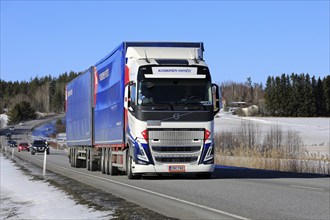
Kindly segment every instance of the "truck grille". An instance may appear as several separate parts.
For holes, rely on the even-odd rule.
[[[155,160],[158,164],[171,163],[191,163],[189,164],[197,163],[199,158],[202,151],[203,142],[204,134],[204,129],[148,129],[149,141],[149,145],[153,156]]]
[[[162,163],[193,163],[197,161],[198,157],[174,157],[172,158],[155,158],[157,162]]]
[[[195,152],[200,150],[201,146],[175,146],[171,147],[165,146],[155,146],[151,148],[154,150],[152,151],[159,152]]]

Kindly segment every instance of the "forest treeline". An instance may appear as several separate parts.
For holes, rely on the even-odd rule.
[[[264,116],[290,116],[307,117],[330,116],[330,75],[323,78],[316,78],[307,74],[298,74],[292,73],[291,75],[283,74],[280,76],[268,76],[265,87],[260,83],[253,83],[251,77],[247,78],[246,83],[230,82],[224,82],[220,84],[225,109],[229,107],[232,102],[244,102],[248,105],[257,105],[259,108],[259,115]],[[24,81],[6,82],[0,79],[0,111],[13,108],[20,103],[25,102],[29,103],[32,109],[42,112],[63,112],[65,104],[65,85],[74,78],[80,74],[72,71],[69,73],[63,73],[57,77],[47,76],[40,78],[36,77],[28,82]]]
[[[265,106],[267,111],[267,115],[276,116],[310,117],[321,116],[330,116],[330,76],[325,77],[322,79],[320,78],[316,79],[313,75],[311,78],[309,74],[293,74],[289,75],[285,74],[275,77],[268,77],[267,80],[265,90]]]
[[[35,77],[28,82],[24,81],[18,82],[19,81],[11,82],[12,81],[7,82],[0,79],[0,111],[6,109],[10,110],[22,102],[26,102],[30,104],[31,108],[37,111],[44,112],[64,112],[65,94],[65,88],[66,84],[74,78],[80,74],[72,71],[69,73],[63,73],[57,77],[47,76],[39,78],[40,77]]]
[[[298,74],[292,73],[291,75],[287,74],[283,74],[280,76],[268,76],[265,87],[260,83],[253,83],[250,77],[245,83],[229,82],[223,82],[220,86],[225,108],[230,107],[232,102],[244,102],[248,105],[257,105],[259,108],[259,115],[264,116],[293,117],[313,117],[330,116],[330,75],[327,76],[321,79],[320,76],[317,80],[315,76],[310,77],[310,74]]]

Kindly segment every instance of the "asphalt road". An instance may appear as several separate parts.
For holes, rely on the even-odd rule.
[[[330,180],[329,176],[302,174],[294,174],[227,167],[220,167],[216,169],[212,178],[207,180],[197,179],[192,176],[159,177],[149,176],[139,180],[128,180],[126,176],[111,176],[105,175],[100,172],[90,172],[83,168],[71,168],[65,151],[51,149],[50,155],[47,156],[47,169],[60,174],[82,182],[150,209],[167,216],[183,219],[330,219]],[[33,156],[27,152],[18,153],[16,148],[14,155],[41,166],[43,162],[43,154],[37,154]],[[16,126],[13,138],[19,141],[26,139],[29,127],[34,126],[35,122],[31,122],[23,127]],[[0,143],[4,147],[5,137],[1,136]]]

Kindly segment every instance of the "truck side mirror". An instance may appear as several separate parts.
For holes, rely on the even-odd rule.
[[[222,103],[222,100],[220,94],[219,86],[215,84],[212,84],[212,90],[213,102],[214,112],[214,116],[220,111]]]
[[[129,110],[132,111],[134,111],[135,103],[135,98],[136,84],[132,82],[129,82],[125,87],[125,100],[124,107]]]

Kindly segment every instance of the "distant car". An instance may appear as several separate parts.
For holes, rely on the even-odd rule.
[[[29,144],[25,142],[21,142],[20,144],[19,142],[18,148],[18,152],[22,151],[23,150],[30,151],[29,146]]]
[[[10,132],[11,131],[14,131],[15,129],[15,127],[11,126],[13,127],[9,127]]]
[[[8,142],[7,142],[10,147],[17,147],[17,142],[13,140],[8,140]]]
[[[30,151],[32,155],[35,155],[36,152],[44,152],[46,151],[48,155],[50,152],[50,150],[48,144],[45,140],[35,140],[30,147]]]
[[[20,126],[24,126],[25,124],[22,120],[19,124]]]
[[[11,133],[6,133],[6,139],[11,139]]]

